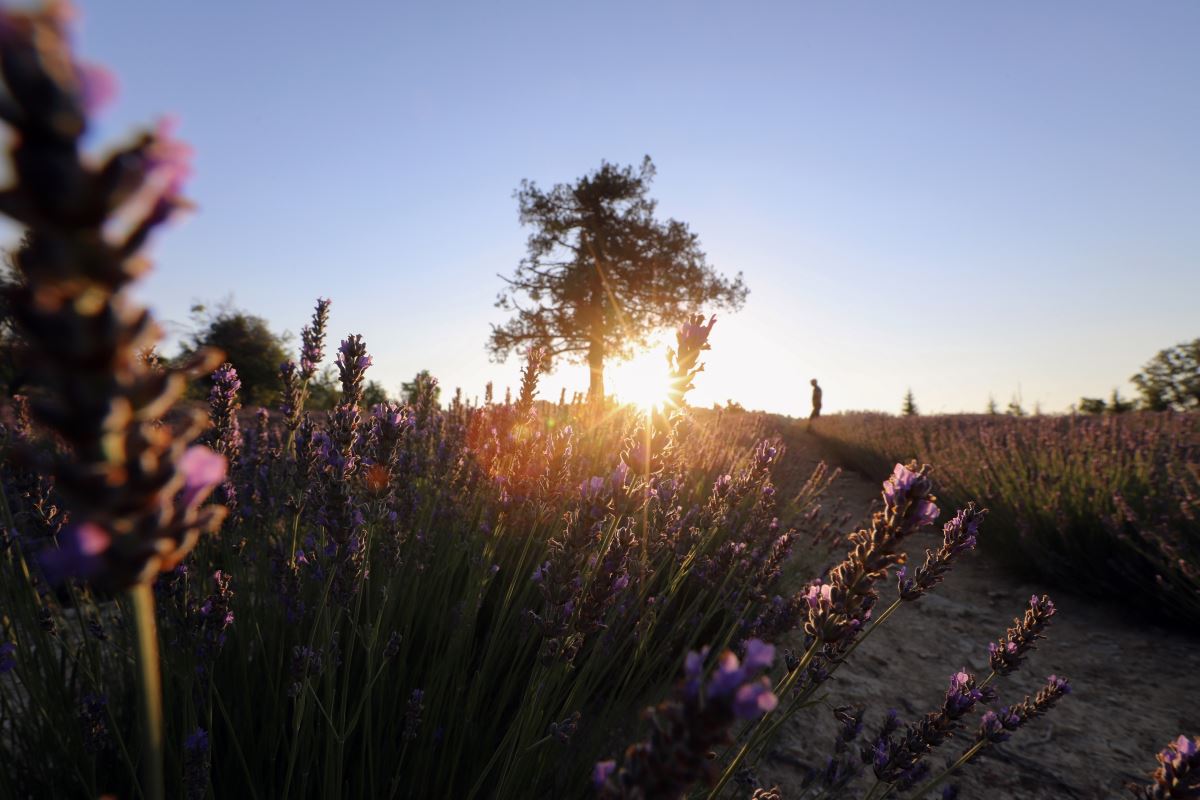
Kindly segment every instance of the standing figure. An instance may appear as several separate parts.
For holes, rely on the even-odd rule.
[[[812,410],[809,418],[808,427],[810,430],[814,420],[820,416],[822,405],[822,390],[815,378],[810,381],[813,388],[812,395]]]

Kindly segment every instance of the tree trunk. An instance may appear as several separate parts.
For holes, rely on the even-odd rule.
[[[602,403],[605,397],[603,366],[605,357],[604,285],[601,261],[585,230],[581,236],[581,242],[593,259],[594,269],[591,278],[590,303],[590,339],[588,353],[588,362],[590,374],[588,397],[590,402]]]
[[[590,373],[590,379],[588,397],[590,402],[603,402],[605,394],[603,367],[605,352],[603,339],[599,336],[594,336],[590,342],[588,354],[588,362]]]

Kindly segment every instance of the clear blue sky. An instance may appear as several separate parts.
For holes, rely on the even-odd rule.
[[[121,95],[97,132],[99,142],[170,111],[197,152],[190,194],[201,210],[156,242],[157,271],[141,293],[165,320],[185,321],[191,303],[226,296],[280,328],[298,332],[318,294],[333,297],[332,331],[362,333],[375,357],[374,377],[393,389],[421,367],[475,395],[490,376],[501,386],[518,383],[518,364],[490,365],[484,351],[496,291],[525,249],[512,192],[523,177],[545,184],[574,179],[601,162],[655,158],[660,212],[690,223],[718,269],[743,272],[752,293],[743,311],[720,319],[697,402],[734,397],[751,407],[806,414],[810,376],[822,379],[828,409],[897,408],[908,386],[924,411],[982,410],[990,393],[1003,405],[1019,389],[1027,406],[1060,411],[1083,395],[1107,395],[1159,349],[1200,333],[1200,2],[625,3],[173,2],[82,0],[81,50],[118,73]],[[546,383],[583,389],[585,370],[564,369]]]

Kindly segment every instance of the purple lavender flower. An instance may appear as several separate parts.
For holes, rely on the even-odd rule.
[[[396,657],[399,653],[401,644],[403,637],[398,631],[392,631],[385,645],[382,656],[386,660],[390,660]]]
[[[198,727],[184,740],[184,762],[183,773],[184,795],[187,800],[203,800],[206,796],[208,787],[210,767],[210,745],[208,732]]]
[[[533,411],[533,405],[540,375],[549,365],[548,348],[535,346],[528,349],[526,357],[526,363],[522,369],[522,380],[514,415],[519,424],[529,420]]]
[[[752,639],[746,643],[743,668],[752,673],[769,669],[774,662],[775,650],[774,646],[757,639]]]
[[[733,707],[735,715],[741,719],[756,719],[775,709],[778,704],[778,699],[771,689],[770,681],[764,678],[755,683],[748,683],[738,688],[734,694]]]
[[[1038,640],[1045,638],[1043,633],[1055,611],[1054,604],[1047,595],[1040,597],[1033,595],[1030,600],[1023,618],[1015,620],[1003,639],[989,644],[989,660],[992,670],[997,674],[1006,675],[1018,669],[1026,653],[1033,648]]]
[[[213,426],[206,439],[215,451],[226,458],[229,465],[237,464],[241,453],[242,437],[238,420],[238,412],[241,408],[237,395],[242,384],[232,363],[227,362],[211,374],[212,385],[209,396],[210,416]],[[221,488],[221,498],[227,507],[236,509],[237,489],[232,480],[226,480]]]
[[[900,596],[905,601],[915,600],[941,582],[955,559],[964,553],[974,549],[976,545],[978,530],[988,510],[977,510],[972,502],[959,512],[943,527],[943,543],[937,551],[926,550],[925,561],[912,577],[908,577],[907,568],[901,568],[897,573],[897,583]]]
[[[883,487],[885,509],[873,515],[870,528],[854,532],[848,537],[852,546],[845,560],[831,569],[826,579],[812,584],[792,599],[788,606],[804,625],[805,632],[822,640],[825,658],[837,659],[841,649],[849,645],[869,620],[878,595],[874,585],[885,577],[889,568],[903,563],[904,555],[897,550],[901,540],[930,522],[938,514],[926,468],[916,469],[916,464],[897,465]],[[771,621],[774,629],[784,627],[786,617]]]
[[[231,607],[233,592],[231,588],[231,575],[218,569],[211,576],[216,590],[207,596],[190,614],[190,632],[194,653],[194,669],[197,677],[204,679],[209,674],[226,640],[226,631],[234,623],[234,613]]]
[[[616,761],[611,759],[602,761],[596,763],[594,767],[592,780],[595,787],[600,788],[606,784],[616,769]]]
[[[321,675],[326,664],[325,654],[319,649],[315,649],[305,645],[295,645],[292,651],[289,667],[289,673],[290,683],[288,691],[289,698],[298,698],[309,680],[314,680]]]
[[[986,712],[982,717],[976,737],[976,742],[1001,743],[1008,740],[1013,732],[1017,730],[1027,719],[1022,714],[1019,706],[1012,706]],[[1054,690],[1058,696],[1069,692],[1069,685]]]
[[[166,202],[181,191],[183,182],[191,175],[192,147],[185,142],[177,138],[175,134],[178,127],[178,120],[170,116],[163,116],[158,122],[155,129],[154,142],[147,155],[147,165],[150,171],[152,182],[157,185],[159,193],[159,202]]]
[[[883,494],[885,505],[891,513],[909,515],[912,528],[917,529],[928,525],[937,519],[938,509],[930,496],[932,486],[924,471],[915,471],[915,464],[906,465],[897,463],[893,473],[884,484]]]
[[[187,369],[156,369],[137,356],[159,338],[158,327],[130,295],[131,284],[146,271],[145,242],[175,211],[186,205],[179,192],[189,171],[190,148],[175,138],[169,120],[116,152],[97,158],[83,156],[88,112],[104,100],[111,84],[100,70],[79,66],[72,55],[65,3],[37,12],[0,11],[6,110],[14,183],[5,189],[4,212],[27,230],[17,261],[20,280],[6,290],[8,309],[28,348],[31,382],[40,387],[32,417],[61,441],[45,469],[77,524],[92,524],[112,540],[89,578],[112,589],[125,589],[172,568],[190,551],[201,533],[216,530],[226,510],[179,505],[180,454],[199,431],[200,420],[186,413],[178,426],[162,426],[162,419],[185,389],[184,372],[205,372],[216,366],[213,352],[201,351]],[[99,548],[67,543],[79,556],[96,555]]]
[[[738,657],[730,651],[726,651],[718,659],[717,666],[708,685],[707,694],[709,698],[730,696],[746,681],[748,673],[746,669],[740,666]]]
[[[907,726],[898,740],[892,737],[900,728],[893,710],[870,750],[863,753],[863,760],[870,763],[877,778],[881,781],[895,785],[900,791],[906,791],[928,774],[929,770],[925,757],[963,728],[962,719],[980,702],[988,702],[994,697],[992,693],[977,687],[974,676],[963,670],[952,675],[941,708],[924,716]]]
[[[373,362],[360,335],[352,335],[341,342],[336,360],[342,385],[342,405],[360,406],[362,402],[362,386],[366,370],[371,366]]]
[[[210,403],[215,403],[214,398],[219,398],[226,404],[233,404],[242,385],[236,370],[231,363],[226,362],[211,375],[213,386],[210,392]]]
[[[414,689],[411,693],[406,708],[402,737],[405,741],[410,741],[416,738],[420,728],[423,709],[424,691],[420,689]]]
[[[282,386],[280,410],[284,417],[285,425],[289,431],[296,431],[300,424],[303,411],[303,393],[295,363],[288,359],[280,365],[280,374]]]
[[[193,509],[205,500],[212,491],[226,476],[228,462],[224,457],[203,446],[191,446],[184,452],[178,463],[179,470],[183,477],[183,489],[180,495],[180,506],[185,509]]]
[[[685,678],[684,689],[688,696],[693,697],[698,693],[703,673],[704,663],[710,651],[710,647],[706,646],[699,651],[690,651],[686,654],[684,664],[684,674]]]
[[[569,744],[577,731],[582,715],[580,711],[575,711],[561,721],[553,722],[548,726],[548,733],[558,741],[563,744]]]
[[[634,797],[680,797],[698,780],[713,786],[719,772],[709,753],[730,740],[730,729],[738,719],[756,719],[776,707],[777,699],[770,689],[769,679],[758,676],[773,661],[773,647],[756,640],[746,642],[747,664],[742,664],[732,652],[722,652],[706,693],[698,691],[705,653],[689,653],[685,660],[684,681],[675,689],[674,697],[645,712],[652,724],[650,737],[627,748],[621,767],[610,761],[598,762],[593,773],[593,780],[601,798]]]
[[[966,672],[965,668],[951,676],[951,682],[945,698],[945,708],[947,716],[954,719],[961,717],[973,708],[975,704],[984,698],[984,692],[976,687],[974,677]]]
[[[981,719],[981,723],[976,736],[975,742],[1002,743],[1027,721],[1045,713],[1060,699],[1071,691],[1070,682],[1055,675],[1050,675],[1046,684],[1033,699],[1026,697],[1021,703],[985,713]]]
[[[1156,755],[1158,766],[1151,777],[1153,783],[1141,787],[1130,784],[1129,788],[1139,800],[1193,800],[1200,797],[1200,737],[1190,738],[1181,734]]]
[[[301,349],[300,376],[306,382],[313,378],[317,368],[324,357],[324,347],[329,310],[331,301],[323,298],[318,298],[312,319],[311,325],[304,326],[301,331],[302,345]]]
[[[698,315],[681,325],[677,333],[677,341],[679,352],[697,351],[712,348],[708,343],[708,338],[717,318],[714,314],[705,325],[703,315]]]
[[[699,363],[699,357],[702,351],[711,349],[708,339],[716,319],[714,314],[705,325],[703,314],[696,314],[681,325],[676,334],[676,348],[668,352],[668,362],[670,366],[670,384],[667,394],[667,408],[683,408],[685,394],[693,388],[693,381],[703,369],[703,365]]]
[[[111,104],[118,94],[118,82],[114,73],[105,67],[93,64],[80,64],[78,72],[82,101],[85,111],[90,115],[98,114]]]
[[[112,537],[101,527],[93,522],[67,526],[59,535],[57,549],[44,550],[39,562],[50,584],[58,584],[69,578],[75,578],[86,581],[103,573],[105,565],[105,555],[112,542]]]

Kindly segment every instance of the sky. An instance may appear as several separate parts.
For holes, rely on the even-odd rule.
[[[735,400],[750,408],[807,415],[810,377],[821,379],[827,412],[855,409],[897,410],[910,387],[922,412],[982,411],[990,398],[1060,412],[1081,397],[1133,392],[1127,380],[1157,350],[1200,335],[1200,4],[1189,0],[1154,2],[597,2],[481,3],[81,0],[80,54],[117,72],[121,94],[94,130],[94,147],[120,140],[169,113],[196,152],[188,193],[199,210],[154,241],[155,271],[138,292],[177,336],[186,329],[191,305],[225,299],[297,334],[318,295],[332,298],[331,349],[347,333],[362,333],[376,361],[370,376],[391,390],[425,367],[469,396],[519,383],[519,363],[492,364],[484,351],[490,324],[506,319],[492,302],[525,250],[513,191],[525,177],[545,186],[572,180],[608,161],[633,164],[649,153],[659,170],[651,191],[662,215],[688,222],[718,271],[743,274],[751,293],[741,312],[720,314],[693,403]],[[543,397],[586,387],[586,368],[565,366],[544,380]],[[658,353],[610,377],[610,389],[630,392]]]

